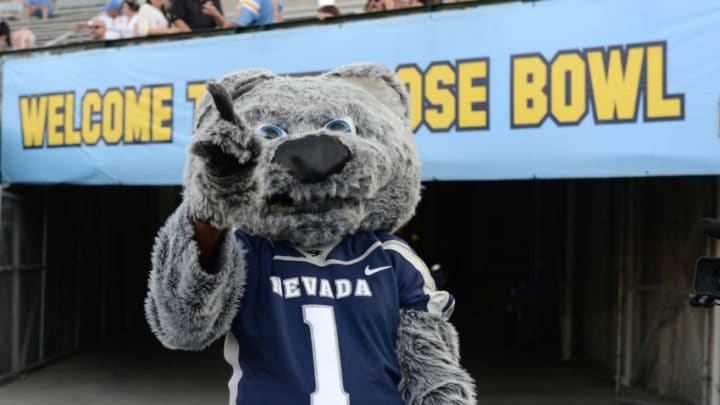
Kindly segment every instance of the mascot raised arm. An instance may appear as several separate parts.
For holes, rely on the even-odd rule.
[[[197,111],[184,174],[183,201],[158,233],[153,252],[146,313],[151,329],[167,348],[199,351],[224,336],[226,359],[234,369],[229,384],[231,405],[450,405],[475,403],[474,381],[460,365],[457,333],[448,320],[456,302],[448,292],[437,290],[427,266],[405,242],[391,234],[412,217],[420,197],[420,163],[412,136],[409,100],[404,86],[390,69],[375,64],[351,64],[318,76],[298,78],[277,76],[265,70],[242,70],[208,83],[208,92]]]

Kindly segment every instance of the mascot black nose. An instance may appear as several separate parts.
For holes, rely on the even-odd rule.
[[[334,137],[326,135],[316,135],[287,141],[280,145],[276,151],[272,162],[285,166],[293,177],[304,183],[317,183],[322,181],[332,174],[339,173],[350,158],[350,150]]]

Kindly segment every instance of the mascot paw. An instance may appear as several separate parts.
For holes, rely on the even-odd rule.
[[[420,402],[423,405],[476,405],[476,401],[474,393],[468,390],[465,384],[456,383],[447,383],[445,386],[438,387],[424,396]]]
[[[214,109],[208,117],[204,117],[198,131],[200,135],[194,136],[189,146],[189,150],[192,160],[184,184],[184,199],[189,209],[191,218],[211,225],[220,229],[229,228],[233,223],[233,207],[240,207],[249,190],[253,187],[252,174],[261,151],[256,135],[235,112],[233,102],[228,91],[220,82],[209,82],[208,91],[214,103]]]

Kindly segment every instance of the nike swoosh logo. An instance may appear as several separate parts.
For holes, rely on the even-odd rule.
[[[373,268],[372,269],[368,266],[366,266],[364,270],[364,274],[367,276],[370,276],[381,271],[392,268],[392,266],[388,266]]]

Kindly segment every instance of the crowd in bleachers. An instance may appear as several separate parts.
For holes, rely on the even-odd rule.
[[[109,40],[220,28],[271,24],[282,20],[282,0],[240,0],[233,17],[226,20],[220,0],[109,0],[98,15],[73,27],[75,31],[87,30],[94,40]],[[54,12],[51,0],[24,0],[24,20],[35,18],[46,20],[52,17]],[[13,36],[6,21],[0,21],[0,40],[4,34],[7,39]],[[10,39],[2,48],[14,47]]]
[[[385,11],[418,7],[422,7],[435,4],[456,3],[469,0],[368,0],[364,7],[364,11],[367,13],[372,12]]]
[[[72,32],[85,32],[94,40],[109,40],[231,27],[239,27],[271,24],[283,21],[283,0],[239,0],[233,13],[224,14],[220,0],[108,0],[96,16],[72,26]],[[35,37],[32,31],[27,28],[21,28],[13,32],[7,21],[0,19],[0,50],[11,49],[23,49],[35,47]],[[367,0],[363,8],[365,13],[425,6],[431,4],[447,3],[465,0]],[[55,0],[20,0],[24,2],[22,17],[26,20],[35,19],[47,20],[53,18],[55,11],[53,5]],[[338,16],[342,14],[334,0],[320,0],[316,15],[319,20]]]
[[[123,38],[130,38],[139,36],[156,35],[178,32],[178,28],[171,24],[169,17],[170,9],[168,0],[151,0],[143,4],[139,4],[138,0],[110,0],[104,7],[104,12],[87,21],[76,25],[73,29],[78,30],[88,29],[92,38],[96,40],[111,40]]]
[[[236,26],[263,25],[280,21],[282,5],[279,0],[241,0],[233,19],[226,20],[219,0],[207,0],[203,1],[193,0],[147,0],[147,3],[140,4],[139,0],[110,0],[104,7],[104,12],[89,21],[76,25],[75,30],[89,29],[93,40],[109,40],[142,36],[194,31]]]
[[[465,1],[473,1],[471,0],[367,0],[362,10],[366,13],[404,9],[416,7],[422,7],[434,4],[455,3]],[[317,11],[317,18],[320,20],[341,15],[340,9],[335,4],[324,4]]]

